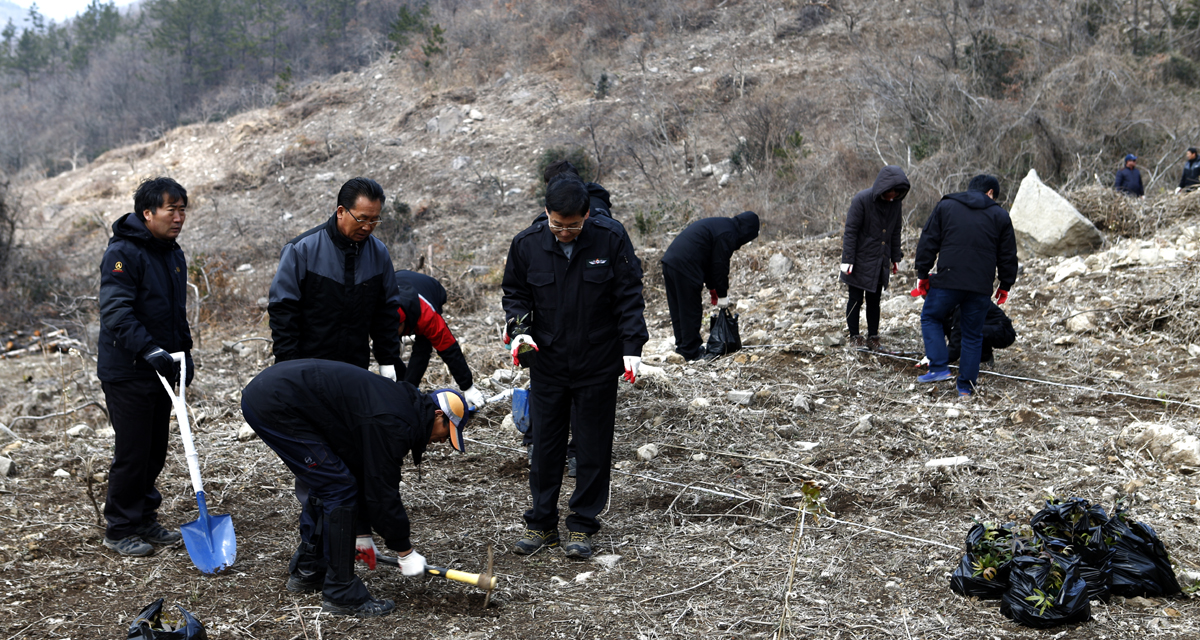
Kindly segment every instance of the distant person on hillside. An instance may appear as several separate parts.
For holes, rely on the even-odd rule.
[[[152,544],[170,544],[182,539],[178,531],[166,529],[156,519],[163,498],[155,485],[166,459],[172,401],[155,374],[160,374],[174,385],[179,381],[179,366],[169,354],[184,351],[187,376],[184,384],[190,384],[194,372],[190,352],[193,345],[186,313],[187,269],[184,253],[176,241],[186,220],[187,191],[171,178],[161,177],[141,183],[134,196],[134,210],[113,222],[113,235],[102,258],[99,297],[100,319],[97,370],[116,437],[104,511],[106,523],[103,545],[127,556],[148,556],[154,552]]]
[[[959,373],[956,385],[960,398],[969,398],[976,390],[982,347],[982,332],[994,284],[998,278],[999,286],[994,295],[998,304],[1005,303],[1018,271],[1015,236],[1009,213],[998,204],[1000,185],[995,176],[979,175],[971,179],[967,191],[945,195],[932,212],[921,233],[914,261],[919,282],[910,295],[925,297],[921,318],[922,337],[929,362],[929,372],[919,377],[918,381],[930,383],[951,379],[945,325],[956,307],[960,309],[962,334]]]
[[[888,285],[890,274],[896,274],[903,254],[901,247],[902,201],[912,187],[900,166],[888,165],[880,170],[872,187],[858,192],[853,198],[846,218],[839,279],[848,285],[846,320],[852,346],[860,348],[864,346],[874,351],[880,349],[879,330],[881,295]],[[864,338],[860,332],[860,312],[865,297],[868,335]]]
[[[445,288],[433,277],[413,271],[402,270],[394,272],[401,303],[399,309],[401,336],[415,336],[410,358],[405,368],[404,381],[419,387],[434,349],[446,365],[472,408],[482,407],[486,402],[484,396],[473,384],[473,376],[459,344],[440,313],[448,297]]]
[[[1190,147],[1187,151],[1186,159],[1182,169],[1182,173],[1179,185],[1175,191],[1176,195],[1182,191],[1191,191],[1196,189],[1200,184],[1200,159],[1198,155],[1196,147]]]
[[[377,182],[364,178],[354,178],[344,184],[338,193],[336,210],[329,220],[289,241],[282,249],[278,269],[270,286],[268,311],[276,362],[305,358],[332,359],[368,369],[372,344],[380,375],[397,380],[396,366],[404,367],[400,357],[400,298],[389,253],[383,243],[370,235],[381,220],[385,194]]]
[[[760,229],[760,222],[756,212],[746,211],[732,217],[712,217],[695,221],[678,234],[660,259],[669,310],[676,344],[675,351],[689,361],[705,357],[712,358],[719,354],[708,355],[700,335],[703,314],[701,301],[703,289],[708,288],[711,305],[723,309],[730,306],[729,289],[730,262],[733,253],[757,237]]]
[[[1116,177],[1114,187],[1118,192],[1141,198],[1144,197],[1144,192],[1142,178],[1137,166],[1137,157],[1133,154],[1127,154],[1124,159],[1124,167],[1116,173]]]

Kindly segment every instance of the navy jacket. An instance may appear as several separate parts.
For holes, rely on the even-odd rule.
[[[758,217],[754,212],[745,211],[732,218],[720,217],[705,218],[692,223],[681,232],[671,243],[661,259],[661,263],[671,268],[679,277],[697,285],[703,284],[707,288],[716,290],[718,297],[728,296],[730,263],[732,253],[758,236],[760,226]]]
[[[279,266],[270,287],[268,311],[276,362],[302,358],[316,358],[340,361],[366,368],[370,360],[370,340],[378,364],[404,366],[400,359],[400,323],[397,311],[401,303],[389,254],[382,242],[372,236],[360,243],[352,242],[337,229],[335,215],[330,220],[289,241],[282,249]]]
[[[1144,195],[1143,183],[1140,172],[1136,168],[1132,168],[1125,167],[1117,172],[1114,187],[1117,191],[1140,197]]]
[[[156,239],[147,229],[141,216],[130,212],[112,224],[113,235],[102,259],[99,297],[100,317],[97,375],[101,381],[110,382],[155,378],[155,370],[138,356],[150,346],[157,346],[169,352],[191,351],[192,340],[186,315],[187,267],[183,251],[176,242]]]
[[[324,360],[301,359],[276,364],[262,371],[242,391],[242,403],[258,420],[278,432],[298,439],[326,443],[347,466],[358,482],[357,511],[369,520],[371,527],[383,537],[388,548],[399,551],[411,549],[409,520],[398,490],[403,459],[411,450],[414,462],[419,463],[431,435],[436,406],[433,400],[408,383],[396,382],[349,364]]]
[[[445,288],[433,277],[413,271],[401,270],[394,273],[401,302],[399,310],[401,322],[401,335],[416,335],[411,354],[402,379],[418,387],[427,368],[432,350],[436,350],[460,388],[465,391],[473,385],[473,377],[461,348],[440,314],[448,296]]]
[[[974,190],[944,196],[934,209],[926,223],[919,240],[915,260],[915,266],[919,279],[930,278],[930,288],[956,289],[991,295],[994,280],[999,278],[999,289],[1009,290],[1015,282],[1018,268],[1014,230],[1008,212],[983,193]],[[937,271],[930,276],[936,262]]]
[[[1200,185],[1200,156],[1196,160],[1186,161],[1183,166],[1180,182],[1178,186],[1182,189],[1188,189]]]
[[[903,255],[901,248],[902,200],[910,189],[910,183],[900,166],[889,165],[882,168],[871,188],[861,191],[854,196],[847,214],[843,238],[843,248],[841,263],[854,265],[850,275],[841,272],[840,279],[851,286],[871,292],[886,288],[889,280],[891,263],[898,263]],[[899,194],[891,203],[882,199],[881,195],[894,188]]]
[[[624,229],[620,224],[605,216],[589,216],[576,240],[571,260],[567,258],[557,239],[544,222],[535,223],[514,237],[510,247],[503,279],[503,306],[507,320],[522,327],[518,332],[528,332],[540,349],[530,375],[533,380],[574,387],[591,385],[619,375],[624,370],[622,355],[639,356],[648,336],[645,321],[641,264]]]

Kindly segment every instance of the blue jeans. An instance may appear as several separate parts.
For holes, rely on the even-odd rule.
[[[982,330],[990,302],[990,295],[981,293],[954,289],[931,288],[926,296],[921,316],[922,335],[930,372],[949,371],[948,349],[944,326],[956,307],[960,308],[962,340],[957,388],[961,392],[973,392],[977,382],[982,346]]]

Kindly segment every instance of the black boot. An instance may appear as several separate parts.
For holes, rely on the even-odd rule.
[[[327,568],[327,563],[324,556],[323,530],[324,524],[322,500],[310,493],[305,508],[315,524],[309,541],[301,541],[288,565],[289,577],[286,587],[290,592],[321,592]]]
[[[355,509],[351,506],[342,506],[332,510],[328,517],[326,545],[328,566],[323,587],[323,610],[338,615],[353,615],[359,617],[373,617],[387,614],[395,608],[391,600],[373,600],[366,587],[354,574],[355,542]]]

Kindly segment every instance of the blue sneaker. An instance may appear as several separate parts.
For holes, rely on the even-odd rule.
[[[933,383],[951,379],[955,376],[948,369],[943,371],[931,371],[918,377],[918,381],[924,383]]]

